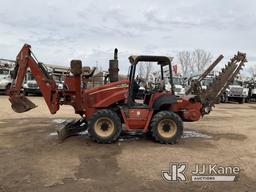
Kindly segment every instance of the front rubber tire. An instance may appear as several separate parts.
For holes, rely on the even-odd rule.
[[[29,95],[27,91],[24,90],[23,93],[24,96],[28,96]]]
[[[221,98],[221,103],[226,103],[227,102],[227,98],[226,95],[222,95]]]
[[[176,114],[174,112],[166,111],[163,111],[159,112],[155,115],[154,116],[151,122],[150,127],[153,138],[158,142],[164,144],[172,144],[176,143],[179,138],[180,140],[182,133],[183,135],[183,122],[181,118]]]
[[[239,104],[244,104],[245,103],[245,99],[243,98],[239,100]]]
[[[114,111],[107,109],[102,109],[104,110],[99,110],[95,112],[89,120],[88,123],[88,131],[89,135],[93,141],[95,141],[98,143],[112,143],[118,139],[121,133],[122,127],[121,121],[119,117]]]

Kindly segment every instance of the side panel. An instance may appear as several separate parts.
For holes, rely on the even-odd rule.
[[[125,112],[122,112],[123,117],[124,115],[126,125],[128,129],[144,129],[147,123],[150,113],[151,112],[147,109],[129,109]]]
[[[128,91],[128,87],[129,81],[125,80],[123,81],[121,81],[107,84],[99,87],[86,90],[83,92],[86,104],[86,109],[87,107],[104,108],[108,107],[111,105],[122,100],[125,100],[127,96]]]
[[[123,101],[127,98],[127,94],[129,81],[127,80],[124,80],[120,81],[106,84],[102,86],[94,87],[96,88],[84,89],[82,91],[82,102],[84,114],[89,118],[90,118],[93,113],[98,109],[105,108],[107,108],[121,101]]]
[[[202,104],[200,102],[194,101],[192,102],[189,97],[185,97],[187,96],[183,97],[180,97],[177,101],[177,103],[173,104],[170,109],[172,111],[178,113],[183,120],[184,121],[197,121],[200,119],[201,115]]]
[[[96,97],[96,101],[94,105],[95,108],[103,108],[108,107],[114,103],[124,100],[125,100],[127,94],[127,90],[120,90],[120,88],[119,88],[115,91],[113,91],[105,93],[102,95],[97,95]]]

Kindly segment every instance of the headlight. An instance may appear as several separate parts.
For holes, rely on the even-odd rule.
[[[29,85],[25,84],[24,83],[23,88],[28,88],[28,86]]]
[[[63,89],[63,84],[58,84],[58,89]]]
[[[7,85],[8,83],[8,81],[7,81],[3,79],[3,80],[0,81],[0,85],[3,86]]]

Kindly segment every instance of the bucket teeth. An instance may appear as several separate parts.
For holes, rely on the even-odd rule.
[[[247,62],[245,53],[238,52],[233,58],[232,57],[226,66],[222,69],[218,76],[214,78],[213,82],[209,85],[204,93],[202,93],[201,97],[204,104],[204,107],[210,109],[214,106],[215,101],[221,93],[223,93],[226,88],[230,84],[243,68],[245,62]]]

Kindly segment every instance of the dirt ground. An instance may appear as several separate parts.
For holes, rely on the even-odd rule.
[[[124,138],[113,144],[97,144],[91,141],[85,133],[78,136],[69,138],[62,143],[58,143],[55,129],[65,119],[79,118],[73,112],[72,108],[68,106],[62,106],[59,112],[55,115],[50,114],[45,103],[41,97],[30,97],[39,107],[26,113],[18,114],[12,111],[7,96],[0,96],[0,192],[37,191],[41,192],[54,191],[66,192],[71,191],[216,191],[256,191],[256,108],[256,104],[219,104],[210,115],[206,116],[198,122],[190,123],[185,123],[185,135],[176,145],[161,145],[147,138],[139,137]],[[169,162],[186,162],[193,167],[197,163],[211,163],[221,165],[228,165],[239,166],[241,170],[239,180],[235,182],[174,182],[166,183],[161,176],[161,170],[169,170]]]

